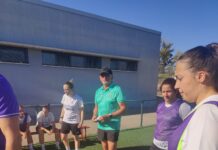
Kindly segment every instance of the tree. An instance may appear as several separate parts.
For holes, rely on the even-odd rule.
[[[176,65],[175,64],[180,56],[183,54],[181,51],[177,51],[175,55],[173,56],[172,65]]]
[[[172,43],[168,43],[164,41],[163,40],[161,44],[160,55],[160,71],[161,73],[165,73],[165,70],[166,66],[171,65],[173,62],[173,55],[172,53],[174,50],[172,47],[173,44]]]

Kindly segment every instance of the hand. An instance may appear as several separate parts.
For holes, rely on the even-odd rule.
[[[63,118],[60,118],[59,121],[59,123],[62,123],[63,122]]]
[[[79,123],[77,127],[80,128],[82,127],[82,123]]]
[[[97,122],[101,121],[99,122],[104,122],[105,120],[104,116],[98,116],[95,121]]]
[[[27,136],[27,133],[25,132],[24,131],[23,136],[26,140]]]
[[[95,122],[97,122],[96,118],[97,120],[97,118],[98,117],[93,115],[92,117],[92,121]]]
[[[111,117],[111,115],[109,114],[105,114],[107,115],[101,116],[103,117],[98,120],[102,121],[105,121],[110,119]]]

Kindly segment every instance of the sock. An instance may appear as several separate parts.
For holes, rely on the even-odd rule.
[[[41,146],[42,150],[45,150],[45,144],[41,144]]]
[[[31,144],[33,143],[29,144],[29,149],[31,150],[35,150],[33,148],[33,144]]]
[[[66,147],[65,146],[66,150],[70,150],[70,147]]]
[[[58,141],[56,142],[56,146],[59,150],[60,149],[60,145]]]

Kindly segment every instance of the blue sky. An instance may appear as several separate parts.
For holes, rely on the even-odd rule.
[[[177,51],[185,51],[193,47],[200,45],[205,45],[212,42],[218,42],[218,0],[153,0],[43,0],[45,1],[64,6],[72,8],[90,13],[109,18],[132,24],[151,29],[159,31],[162,33],[162,38],[169,42],[173,43],[173,48]]]

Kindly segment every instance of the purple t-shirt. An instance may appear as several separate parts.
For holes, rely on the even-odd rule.
[[[15,95],[12,89],[12,88],[7,80],[0,74],[0,118],[5,118],[17,115],[19,114],[19,109],[17,100]],[[2,133],[1,128],[0,131],[0,150],[4,150],[5,148],[5,139]]]
[[[154,135],[157,140],[164,141],[168,141],[169,134],[170,136],[174,130],[182,123],[182,119],[179,114],[179,110],[180,106],[183,102],[183,100],[178,99],[174,102],[173,102],[171,107],[166,107],[164,102],[158,105],[157,112],[157,122],[155,130],[155,134]]]

